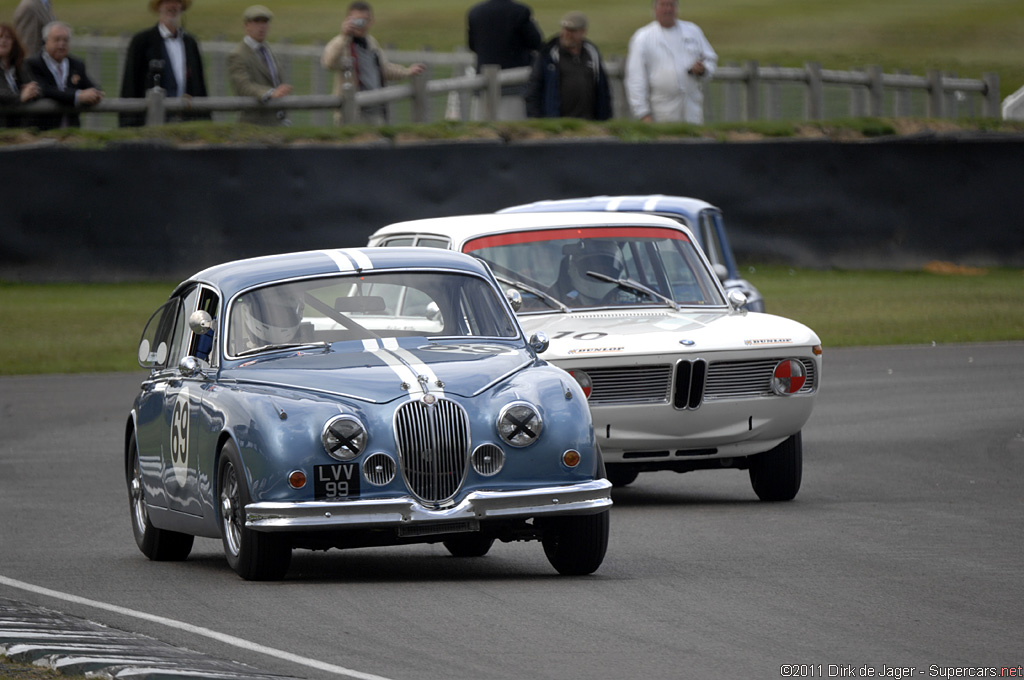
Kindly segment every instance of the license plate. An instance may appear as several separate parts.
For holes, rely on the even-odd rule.
[[[316,500],[327,500],[358,497],[360,493],[360,477],[357,463],[339,463],[335,464],[314,466],[314,491]]]

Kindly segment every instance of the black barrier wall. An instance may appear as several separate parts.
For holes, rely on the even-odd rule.
[[[360,148],[215,148],[192,150],[139,146],[100,151],[33,149],[0,151],[0,280],[118,280],[138,278],[182,278],[217,262],[276,252],[364,245],[369,234],[382,225],[407,219],[486,212],[533,200],[593,195],[662,193],[700,197],[721,207],[740,263],[773,263],[816,268],[916,268],[933,259],[967,265],[1024,267],[1024,138],[848,143],[819,142],[627,144],[612,141],[526,144],[476,143]]]

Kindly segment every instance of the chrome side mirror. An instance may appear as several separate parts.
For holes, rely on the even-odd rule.
[[[520,311],[522,304],[522,297],[519,291],[513,288],[510,288],[505,291],[506,298],[513,311],[516,312]]]
[[[727,295],[728,303],[734,311],[745,314],[747,311],[745,307],[748,301],[747,295],[738,290],[733,289],[729,291]]]
[[[539,330],[530,337],[529,344],[537,354],[541,354],[547,350],[549,346],[549,340],[546,334]]]
[[[186,356],[179,361],[178,370],[183,377],[190,378],[198,375],[203,376],[203,369],[198,359],[193,356]]]
[[[188,321],[190,330],[197,335],[205,335],[213,326],[213,321],[212,317],[207,311],[201,310],[197,310],[191,314]]]

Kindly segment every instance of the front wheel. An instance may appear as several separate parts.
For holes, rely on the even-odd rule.
[[[238,575],[247,580],[281,580],[289,568],[291,557],[291,546],[284,537],[270,533],[253,531],[245,526],[245,506],[251,503],[241,459],[233,442],[229,441],[223,447],[219,465],[218,483],[223,547],[228,564]]]
[[[610,510],[605,510],[595,514],[552,518],[545,522],[542,544],[546,555],[551,565],[562,575],[586,575],[595,572],[603,561],[607,549],[610,521]]]
[[[802,478],[802,434],[798,432],[767,452],[754,456],[751,460],[748,472],[753,489],[760,500],[773,502],[793,500],[800,489]]]
[[[135,432],[130,437],[128,450],[131,457],[131,469],[127,479],[130,513],[134,537],[141,552],[152,561],[183,561],[189,556],[195,537],[191,535],[157,528],[150,522],[146,505],[145,490],[141,472],[140,457]]]

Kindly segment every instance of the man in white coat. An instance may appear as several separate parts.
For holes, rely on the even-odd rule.
[[[695,23],[678,20],[678,0],[653,0],[655,20],[636,31],[629,43],[625,79],[625,87],[630,107],[635,117],[646,122],[683,121],[698,124],[703,123],[703,101],[702,80],[712,76],[717,64],[717,55],[700,28]]]

